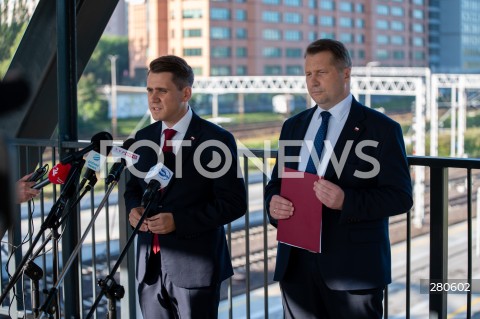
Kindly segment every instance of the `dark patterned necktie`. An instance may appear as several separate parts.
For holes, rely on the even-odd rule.
[[[318,156],[319,162],[324,145],[324,140],[325,140],[328,128],[328,124],[331,113],[326,111],[321,112],[322,121],[320,127],[317,132],[314,141],[314,148]],[[312,156],[310,156],[307,166],[305,171],[313,174],[317,174],[317,169],[313,161]]]

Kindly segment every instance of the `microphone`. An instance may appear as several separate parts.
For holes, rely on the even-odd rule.
[[[41,178],[45,175],[44,174],[48,171],[48,164],[46,164],[36,170],[35,171],[27,180],[27,182],[36,182]]]
[[[90,186],[89,190],[90,189],[95,185],[98,180],[96,176],[96,171],[95,171],[91,169],[87,168],[86,172],[85,172],[81,182],[78,189],[81,190],[85,185],[88,180]]]
[[[159,162],[155,166],[151,167],[144,180],[147,184],[147,186],[142,197],[142,201],[144,204],[154,199],[157,194],[158,190],[165,188],[170,182],[173,176],[173,171],[168,167],[174,168],[175,159],[175,155],[171,152],[163,153],[164,157],[164,163]]]
[[[131,138],[123,142],[122,147],[118,147],[114,146],[112,149],[112,156],[116,156],[120,157],[120,162],[115,162],[110,170],[105,182],[107,186],[114,182],[118,182],[121,174],[123,170],[127,165],[126,160],[127,158],[132,159],[138,161],[139,157],[140,156],[127,150],[135,143],[135,139]]]
[[[106,132],[99,132],[92,137],[91,142],[88,146],[83,149],[68,155],[63,159],[60,162],[63,164],[67,164],[73,161],[77,160],[81,158],[88,152],[93,151],[91,150],[100,151],[100,144],[102,140],[112,141],[113,139],[112,135],[110,133]],[[108,148],[107,147],[107,152],[109,152]]]
[[[145,207],[149,204],[148,203],[155,199],[155,198],[158,194],[161,187],[160,183],[158,180],[152,179],[148,184],[142,196],[142,206]]]
[[[69,174],[71,168],[71,164],[65,164],[59,163],[53,167],[50,171],[48,175],[48,178],[36,184],[31,188],[36,189],[40,189],[47,185],[51,183],[56,184],[64,184]]]
[[[103,156],[99,153],[95,151],[90,151],[85,160],[86,162],[86,170],[79,186],[79,190],[83,189],[83,188],[88,180],[91,189],[97,182],[96,171],[100,171],[101,167],[106,160],[105,156]],[[107,152],[109,152],[110,148],[107,148]]]
[[[86,170],[79,186],[79,190],[83,189],[87,181],[89,182],[87,191],[91,189],[95,185],[97,181],[96,172],[99,172],[106,159],[112,148],[111,146],[107,146],[105,156],[97,152],[100,151],[100,143],[98,146],[94,146],[94,150],[90,151],[87,156],[85,160],[87,169]],[[111,135],[106,132],[101,132],[92,137],[92,142],[94,145],[97,135],[105,133],[110,136],[111,141]]]
[[[170,182],[174,174],[171,169],[174,165],[175,157],[173,153],[169,152],[164,153],[164,163],[160,162],[155,165],[148,171],[144,180],[148,184],[154,180],[158,181],[161,187],[161,188],[165,188]]]

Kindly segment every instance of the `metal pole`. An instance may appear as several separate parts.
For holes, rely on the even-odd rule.
[[[371,102],[371,93],[370,95],[371,87],[370,83],[371,77],[371,68],[374,67],[380,66],[380,62],[378,61],[371,61],[366,64],[366,84],[365,91],[366,89],[365,100],[365,105],[368,107],[372,107]]]
[[[64,149],[61,144],[65,141],[78,141],[77,121],[78,117],[77,104],[77,59],[76,0],[56,0],[57,34],[57,72],[58,108],[58,129],[59,151],[60,158],[63,158],[70,153],[74,151],[73,149]],[[63,288],[64,290],[64,304],[63,319],[80,318],[81,314],[80,302],[83,296],[71,292],[80,292],[78,258],[77,264],[65,279]],[[64,265],[75,246],[78,239],[78,225],[80,225],[79,215],[76,207],[72,207],[71,216],[67,222],[62,237],[62,259]],[[61,309],[57,309],[56,314],[60,314]]]
[[[464,76],[459,78],[458,97],[458,132],[457,139],[458,137],[457,152],[457,157],[465,157],[464,146],[464,136],[466,129],[466,116],[467,101],[465,89],[465,80]]]
[[[477,257],[480,256],[480,187],[478,188],[477,189],[477,195],[476,200],[477,204],[476,219],[476,255]]]
[[[118,55],[109,55],[109,57],[111,64],[111,118],[112,134],[113,138],[117,138],[117,86],[116,63],[117,58],[118,60]]]
[[[457,87],[453,86],[451,90],[451,143],[450,156],[452,157],[456,157],[457,152],[456,143],[456,125],[457,121],[456,117],[457,111],[456,112],[457,106],[457,100],[456,96],[457,92]]]
[[[239,113],[240,115],[244,115],[245,111],[245,94],[243,93],[239,93],[238,96],[239,109]]]
[[[371,107],[371,103],[370,86],[370,68],[369,63],[367,63],[366,74],[366,82],[365,91],[366,89],[365,98],[365,104],[367,107]]]
[[[430,83],[431,86],[430,89],[427,85],[427,93],[429,89],[431,91],[430,96],[430,100],[431,106],[430,111],[431,115],[430,122],[431,123],[430,130],[430,156],[438,156],[438,100],[437,102],[438,96],[438,79],[434,77]],[[428,105],[428,100],[427,103]]]
[[[415,120],[414,124],[415,130],[414,155],[421,156],[425,155],[425,119],[422,100],[423,99],[421,90],[422,84],[420,79],[418,79],[416,85],[415,114]],[[424,211],[425,207],[424,203],[425,181],[425,166],[414,166],[415,174],[415,178],[414,195],[415,193],[413,224],[418,228],[422,227],[425,215]]]
[[[49,291],[48,297],[46,298],[46,302],[42,308],[47,308],[49,307],[48,303],[51,302],[52,298],[56,299],[59,297],[58,292],[59,287],[63,281],[78,255],[87,236],[89,232],[94,225],[94,223],[104,206],[107,201],[109,196],[113,189],[118,183],[115,181],[110,184],[107,190],[85,230],[80,240],[75,247],[72,253],[69,257],[67,261],[64,265],[60,275],[54,277],[53,279],[54,285]],[[58,233],[55,228],[55,233],[54,239],[58,237]],[[55,312],[59,314],[59,311]]]
[[[122,310],[122,316],[129,318],[141,318],[140,310],[136,311],[139,304],[137,301],[137,294],[135,276],[131,276],[131,270],[135,268],[135,245],[132,245],[128,250],[127,257],[122,262],[119,267],[120,277],[120,284],[125,287],[125,298],[120,299],[120,307]],[[119,217],[119,228],[120,232],[119,247],[125,247],[132,232],[131,226],[128,221],[128,213],[126,209],[123,196],[118,196],[119,205],[118,209]],[[118,185],[118,194],[123,194],[125,191],[127,178],[130,173],[125,169],[124,172],[121,176]]]
[[[430,198],[430,265],[430,279],[442,282],[447,282],[448,268],[448,168],[440,167],[430,167],[430,174],[431,185]],[[447,318],[447,294],[444,293],[440,294],[430,294],[429,299],[429,318],[434,319],[440,319]]]
[[[212,116],[214,119],[218,118],[218,95],[217,93],[213,93],[212,96]]]

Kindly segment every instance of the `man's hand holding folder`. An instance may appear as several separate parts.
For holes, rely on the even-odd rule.
[[[318,253],[321,252],[322,211],[322,204],[316,196],[313,189],[314,183],[320,179],[319,175],[298,171],[290,168],[286,168],[281,183],[281,196],[293,203],[294,213],[290,218],[278,220],[277,235],[277,240],[283,243]]]

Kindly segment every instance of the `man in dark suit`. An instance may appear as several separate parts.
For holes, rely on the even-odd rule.
[[[313,164],[313,172],[324,178],[311,185],[322,209],[322,226],[321,253],[314,253],[282,243],[278,243],[277,258],[274,279],[280,282],[285,318],[375,319],[383,316],[383,290],[391,281],[391,263],[388,224],[389,216],[407,212],[412,206],[411,182],[401,128],[398,124],[386,116],[358,103],[350,93],[351,61],[347,50],[341,42],[322,38],[310,44],[305,52],[305,73],[308,92],[317,105],[289,119],[284,124],[281,132],[279,149],[284,141],[308,141],[314,141],[318,132],[325,131],[325,144],[333,147],[324,147]],[[271,224],[277,226],[278,220],[288,218],[295,213],[295,208],[289,200],[280,196],[282,159],[279,155],[265,192],[266,205]],[[312,168],[308,143],[304,142],[296,146],[285,146],[285,159],[297,157],[298,161],[285,163],[286,167],[308,172]]]
[[[160,158],[165,158],[164,164],[175,174],[166,187],[161,190],[160,199],[156,202],[152,213],[141,226],[137,244],[137,276],[140,305],[144,319],[171,318],[217,318],[221,282],[234,274],[225,236],[224,226],[246,213],[246,191],[243,179],[237,170],[238,166],[236,144],[232,135],[218,126],[200,118],[193,112],[188,103],[192,95],[194,76],[191,67],[181,58],[174,56],[163,56],[151,62],[147,80],[148,103],[153,119],[158,121],[137,132],[135,145],[142,145],[134,151],[141,156],[129,181],[124,195],[131,225],[136,226],[145,210],[146,203],[142,204],[142,197],[147,185],[141,175],[157,164]],[[176,155],[174,168],[166,159],[169,152]]]

